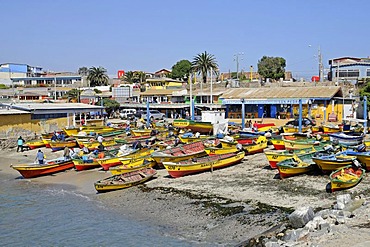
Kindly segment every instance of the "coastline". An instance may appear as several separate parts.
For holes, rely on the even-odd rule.
[[[328,176],[304,175],[282,180],[276,178],[277,170],[271,170],[267,167],[268,163],[263,153],[249,156],[240,164],[219,170],[174,179],[169,177],[166,170],[158,170],[158,176],[144,185],[122,190],[101,194],[97,194],[92,183],[98,180],[110,176],[110,173],[98,169],[78,172],[71,170],[49,176],[38,177],[31,180],[40,183],[64,184],[76,191],[102,203],[107,208],[136,220],[144,221],[162,228],[164,233],[193,241],[197,245],[207,245],[233,246],[285,222],[288,214],[298,207],[309,205],[314,208],[330,208],[339,194],[349,193],[355,195],[365,193],[370,187],[370,181],[365,178],[359,186],[343,192],[335,193],[326,193],[325,188],[329,181]],[[18,172],[9,167],[10,164],[33,162],[36,155],[37,150],[32,150],[17,154],[14,149],[7,149],[0,152],[4,160],[0,168],[2,172],[11,175],[16,178],[21,176]],[[49,149],[43,149],[48,159],[60,156],[61,152],[52,153]],[[342,242],[335,239],[327,239],[324,246],[336,246]],[[369,211],[367,217],[356,224],[369,222]],[[365,232],[370,236],[368,227]],[[361,239],[355,240],[360,243]]]

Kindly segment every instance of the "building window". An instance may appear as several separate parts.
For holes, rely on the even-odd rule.
[[[351,77],[358,78],[360,74],[359,70],[357,69],[350,69],[346,70],[339,70],[339,77]]]
[[[370,77],[370,69],[367,69],[366,72],[366,76],[369,77]]]

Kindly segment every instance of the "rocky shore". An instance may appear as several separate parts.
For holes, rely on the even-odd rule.
[[[329,178],[316,172],[306,175],[294,177],[282,180],[278,178],[276,170],[269,169],[267,161],[263,153],[249,156],[240,164],[220,170],[174,179],[169,177],[165,170],[159,170],[156,178],[143,185],[124,190],[101,194],[97,194],[92,184],[97,180],[110,176],[109,172],[105,172],[98,169],[80,172],[71,170],[51,176],[33,178],[32,182],[43,183],[66,184],[68,188],[98,201],[103,207],[132,218],[158,226],[164,234],[186,239],[193,242],[195,246],[339,246],[370,246],[370,208],[369,203],[370,181],[367,177],[357,186],[351,189],[330,194],[325,190],[329,182]],[[0,171],[19,177],[19,173],[8,166],[10,165],[34,161],[36,150],[26,151],[22,153],[16,153],[14,147],[1,151],[2,159]],[[43,149],[48,159],[60,156],[61,152],[52,153],[49,149]]]

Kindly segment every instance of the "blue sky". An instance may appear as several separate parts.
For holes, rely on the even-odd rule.
[[[241,0],[228,1],[224,0],[196,0],[180,1],[158,0],[154,1],[128,0],[91,0],[87,1],[69,0],[14,0],[2,1],[0,19],[3,32],[0,38],[0,63],[24,63],[53,71],[76,71],[81,67],[101,66],[107,69],[109,75],[115,76],[118,70],[140,70],[151,72],[164,68],[170,68],[178,61],[184,59],[192,60],[194,56],[205,51],[214,55],[219,65],[221,72],[236,71],[235,54],[243,52],[239,59],[239,70],[243,69],[248,70],[251,65],[257,67],[258,60],[265,56],[277,56],[285,58],[287,62],[286,70],[292,71],[294,78],[308,78],[319,73],[317,56],[319,45],[322,51],[324,68],[328,68],[328,59],[344,56],[365,57],[369,56],[369,22],[366,11],[370,6],[369,0],[346,1],[318,0],[303,1],[297,0],[267,0],[263,1]]]

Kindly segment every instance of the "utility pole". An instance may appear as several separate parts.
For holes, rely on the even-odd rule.
[[[241,56],[245,54],[242,52],[240,52],[234,55],[235,58],[234,61],[236,61],[237,68],[236,73],[236,78],[238,81],[239,77],[238,73],[239,71],[239,56]]]
[[[319,81],[322,82],[323,82],[323,77],[324,77],[323,73],[323,69],[322,56],[320,46],[319,47],[318,52],[319,68]]]

